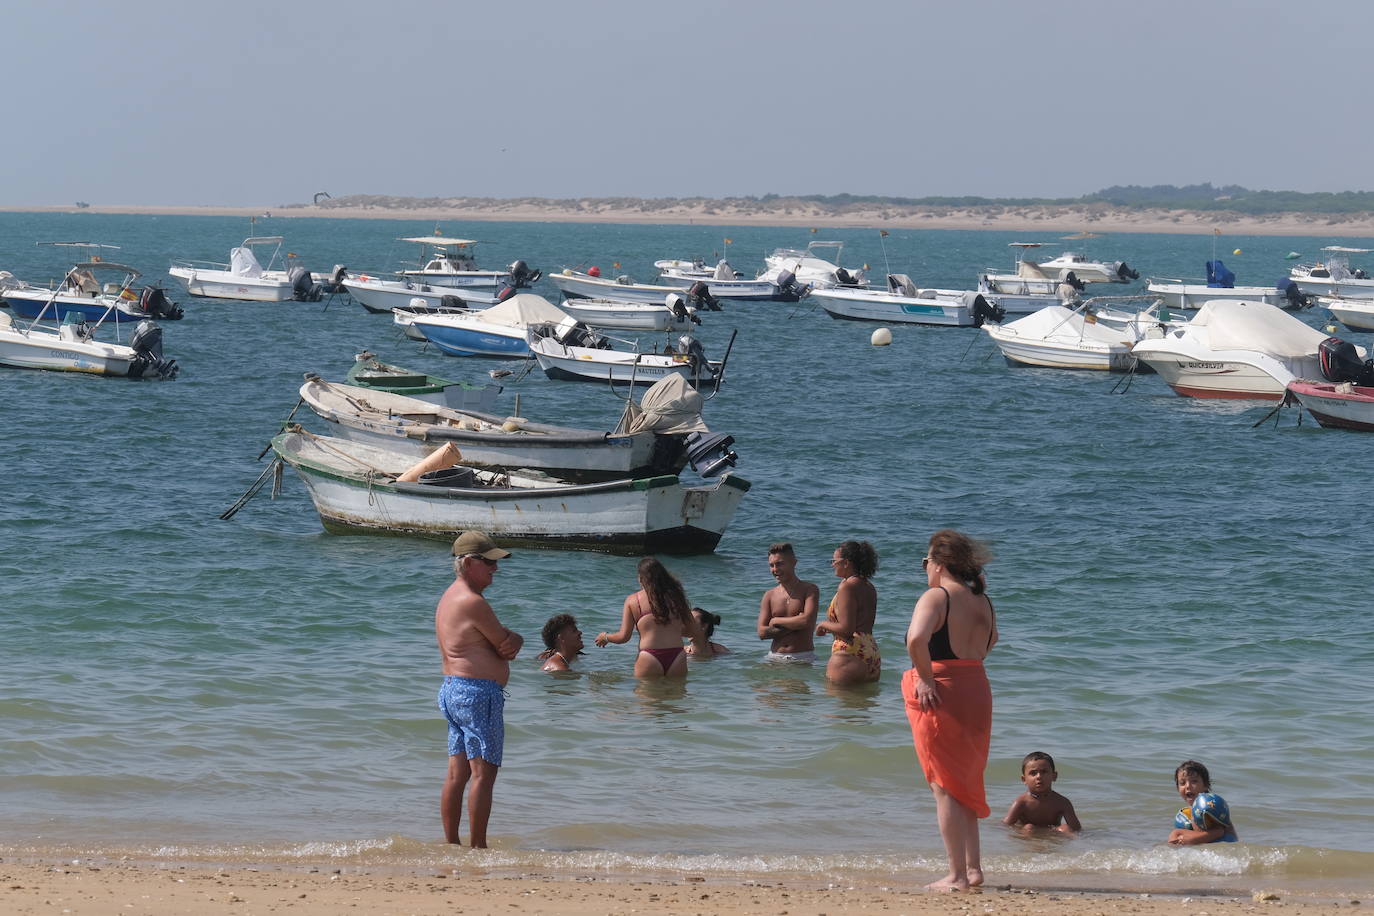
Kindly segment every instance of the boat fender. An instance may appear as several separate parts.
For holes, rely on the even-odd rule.
[[[508,433],[512,433],[523,430],[528,422],[525,418],[511,416],[505,419],[501,428]]]
[[[872,332],[870,340],[872,346],[878,347],[889,346],[892,342],[892,334],[889,328],[881,327],[876,329]]]
[[[427,307],[427,300],[420,297],[413,297],[408,301],[408,306],[412,309],[420,310]]]
[[[601,271],[599,266],[594,265],[589,268],[587,272],[589,276],[598,278],[601,277]]]
[[[452,443],[446,443],[417,463],[413,465],[397,477],[397,482],[417,482],[422,474],[453,467],[462,457],[458,448]]]

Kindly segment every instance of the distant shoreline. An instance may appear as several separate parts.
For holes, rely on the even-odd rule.
[[[1111,209],[1073,206],[958,208],[925,208],[878,206],[837,210],[790,201],[780,207],[731,205],[701,201],[620,203],[616,200],[515,200],[487,200],[464,206],[307,206],[265,207],[179,206],[0,207],[3,212],[213,216],[292,218],[377,219],[420,221],[485,221],[783,227],[972,230],[1010,232],[1209,234],[1218,229],[1226,236],[1374,237],[1374,214],[1362,214],[1358,218],[1327,214],[1242,215],[1230,212]]]

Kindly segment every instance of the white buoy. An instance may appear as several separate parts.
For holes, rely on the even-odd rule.
[[[892,333],[888,328],[880,327],[873,331],[871,337],[871,344],[878,347],[883,346],[889,346],[892,342]]]

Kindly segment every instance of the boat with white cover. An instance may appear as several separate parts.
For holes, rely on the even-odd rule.
[[[1295,281],[1302,292],[1321,296],[1354,299],[1374,299],[1374,280],[1362,269],[1350,267],[1348,256],[1352,254],[1365,254],[1374,250],[1341,246],[1326,246],[1322,250],[1329,253],[1325,261],[1313,264],[1295,266],[1290,269],[1290,277]]]
[[[477,356],[499,358],[524,358],[531,354],[527,339],[531,327],[547,324],[555,324],[568,318],[567,314],[539,295],[531,293],[518,293],[499,304],[464,314],[441,314],[416,316],[411,324],[444,353],[454,356]]]
[[[645,423],[634,433],[622,434],[557,426],[517,417],[504,418],[481,412],[450,409],[398,395],[324,381],[310,374],[300,389],[301,400],[336,430],[335,435],[420,458],[451,442],[460,450],[463,465],[500,470],[519,469],[534,470],[568,480],[593,481],[680,473],[686,462],[685,436],[690,432],[709,432],[700,415],[702,396],[680,381],[675,403],[657,413],[659,423]]]
[[[888,274],[886,290],[849,288],[843,287],[813,288],[808,294],[834,319],[958,327],[977,327],[989,320],[1000,321],[1005,314],[977,292],[926,288],[917,288],[906,274]]]
[[[295,426],[271,440],[274,454],[295,469],[306,486],[325,529],[333,534],[361,533],[416,536],[448,540],[469,529],[480,529],[506,545],[599,551],[629,555],[709,553],[715,549],[750,483],[730,472],[699,486],[684,485],[676,475],[666,475],[583,484],[462,467],[435,471],[415,482],[398,480],[414,463],[413,458],[382,448],[338,438],[315,436]]]
[[[577,298],[564,300],[557,308],[589,327],[609,329],[659,331],[685,331],[700,323],[696,310],[687,306],[682,295],[669,293],[664,302],[657,304],[608,299]]]
[[[281,265],[277,266],[283,244],[283,236],[247,238],[237,247],[230,250],[228,263],[186,259],[176,259],[167,273],[182,284],[189,295],[200,297],[252,301],[282,302],[296,298],[296,284],[302,274],[291,269],[296,266],[294,255],[288,254]],[[254,249],[274,246],[265,267]]]
[[[718,388],[723,380],[725,361],[709,360],[699,342],[690,335],[682,335],[676,344],[668,344],[662,352],[655,351],[643,352],[613,349],[608,339],[591,331],[570,317],[556,326],[542,325],[532,330],[528,348],[548,378],[618,384],[650,385],[670,375],[680,375],[692,386]]]
[[[1188,323],[1170,330],[1161,337],[1142,340],[1132,348],[1135,356],[1155,371],[1177,394],[1194,397],[1280,400],[1288,383],[1297,378],[1319,377],[1318,349],[1327,336],[1275,306],[1257,301],[1214,300],[1205,303]]]
[[[803,287],[819,288],[844,287],[864,288],[868,286],[863,268],[850,271],[841,267],[840,262],[844,246],[843,241],[811,241],[805,250],[780,248],[765,257],[765,268],[756,279],[772,282],[785,292],[790,280]]]
[[[1303,296],[1297,284],[1287,279],[1272,287],[1235,287],[1235,275],[1218,259],[1206,261],[1206,280],[1202,282],[1167,278],[1149,278],[1145,290],[1168,308],[1193,310],[1201,307],[1204,302],[1219,300],[1258,301],[1282,308],[1297,309],[1311,305],[1311,300]]]
[[[1090,305],[1083,303],[1073,307],[1057,304],[1048,306],[1032,314],[1004,324],[984,324],[983,329],[999,348],[1008,363],[1040,367],[1124,372],[1136,369],[1137,361],[1131,350],[1135,343],[1148,336],[1161,336],[1168,327],[1150,312],[1136,313],[1122,321],[1104,322]]]

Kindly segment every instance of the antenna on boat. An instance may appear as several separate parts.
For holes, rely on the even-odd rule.
[[[711,395],[707,396],[704,400],[709,400],[715,397],[718,392],[722,383],[729,357],[738,332],[738,327],[732,331],[724,356],[721,362],[719,371],[716,373],[713,389]]]
[[[884,229],[880,229],[879,232],[880,242],[884,256],[885,268],[886,273],[890,275],[891,273],[890,266],[884,240],[889,235],[888,231]]]

